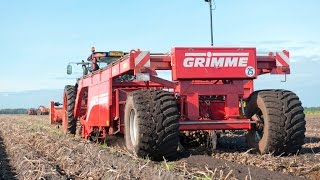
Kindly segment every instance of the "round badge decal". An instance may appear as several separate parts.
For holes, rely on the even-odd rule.
[[[248,77],[252,77],[255,76],[255,68],[251,66],[248,66],[245,70],[245,72]]]

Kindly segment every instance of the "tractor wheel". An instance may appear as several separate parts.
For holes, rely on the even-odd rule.
[[[170,92],[163,91],[138,90],[131,93],[127,98],[125,109],[125,136],[126,146],[129,151],[141,157],[149,157],[154,160],[163,160],[163,158],[172,159],[177,152],[177,150],[179,139],[179,110],[178,112],[176,101],[174,97]]]
[[[74,111],[76,95],[76,90],[75,86],[70,85],[66,85],[64,91],[64,97],[63,107],[64,113],[62,125],[63,125],[63,130],[65,134],[75,134],[76,132],[76,125],[77,121],[74,117]]]
[[[246,109],[246,115],[256,122],[251,130],[247,133],[247,142],[249,146],[262,154],[271,153],[275,155],[286,155],[299,153],[300,150],[304,142],[306,128],[305,127],[306,124],[304,110],[298,96],[292,92],[284,90],[263,90],[254,92],[248,99]]]

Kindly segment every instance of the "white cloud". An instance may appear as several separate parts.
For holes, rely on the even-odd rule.
[[[284,50],[288,50],[290,54],[290,62],[305,61],[320,61],[320,42],[316,41],[296,41],[281,40],[277,41],[270,41],[250,42],[252,41],[243,42],[242,44],[246,46],[252,46],[256,47],[259,54],[267,54],[268,52],[272,52]]]

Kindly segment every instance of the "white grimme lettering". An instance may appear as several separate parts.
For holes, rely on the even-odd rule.
[[[223,66],[228,67],[236,67],[238,62],[238,59],[240,58],[236,57],[232,57],[234,58],[228,57],[227,57],[225,61],[225,65]]]
[[[193,67],[194,65],[194,58],[190,57],[188,57],[184,59],[183,64],[184,67]]]
[[[238,65],[240,67],[246,67],[248,63],[248,57],[240,57]]]
[[[248,57],[211,57],[213,58],[207,57],[208,58],[202,57],[198,57],[194,58],[192,57],[188,57],[184,59],[183,64],[184,67],[247,67],[248,63]]]
[[[224,59],[226,58],[222,57],[218,58],[217,57],[213,57],[211,60],[210,68],[211,67],[223,67]],[[210,61],[210,58],[209,59]]]
[[[194,68],[195,67],[204,67],[204,64],[206,60],[204,57],[199,57],[195,58]]]

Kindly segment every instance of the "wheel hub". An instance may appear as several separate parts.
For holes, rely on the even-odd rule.
[[[254,127],[255,131],[254,134],[255,132],[255,141],[258,142],[260,141],[263,135],[264,123],[263,116],[261,111],[258,112],[251,117],[251,119],[255,121],[256,122]]]
[[[136,119],[134,110],[132,109],[130,112],[130,118],[129,116],[130,126],[130,135],[131,141],[133,145],[137,145],[138,142],[137,141],[139,132],[138,127],[138,125]]]

